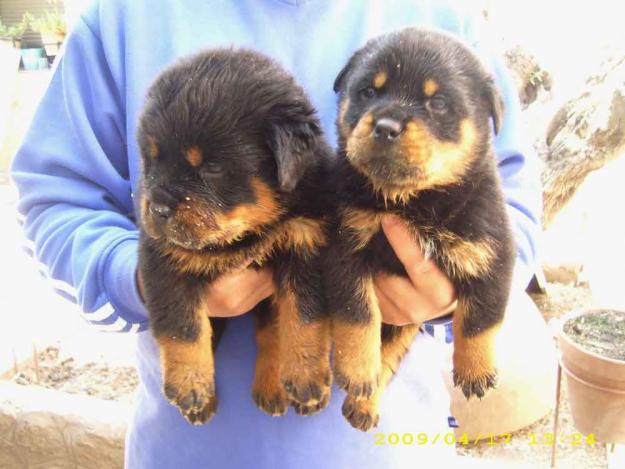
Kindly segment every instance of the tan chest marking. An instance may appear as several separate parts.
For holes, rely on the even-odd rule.
[[[356,246],[358,250],[363,249],[370,241],[375,234],[381,230],[381,220],[382,214],[367,210],[355,209],[344,209],[341,215],[341,229],[346,230],[349,237],[356,242]]]
[[[280,248],[284,250],[294,251],[300,254],[316,254],[321,246],[325,245],[326,239],[324,229],[324,225],[322,221],[304,217],[296,217],[285,222],[276,240]]]
[[[454,275],[461,278],[478,277],[489,271],[496,256],[495,247],[492,240],[467,241],[447,230],[435,230],[434,235],[439,241],[441,245],[441,252],[439,253],[447,265],[448,270]]]

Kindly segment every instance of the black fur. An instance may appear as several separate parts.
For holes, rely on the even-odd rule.
[[[461,325],[462,335],[475,338],[501,321],[508,300],[515,250],[491,142],[491,118],[496,132],[501,129],[503,109],[502,101],[491,77],[474,54],[460,42],[445,34],[412,28],[373,39],[353,55],[335,81],[334,90],[339,93],[340,109],[337,125],[339,137],[338,167],[334,175],[338,194],[337,219],[333,238],[329,246],[324,276],[330,309],[336,320],[363,326],[371,321],[371,312],[362,298],[355,295],[361,279],[383,272],[407,276],[380,228],[364,248],[359,249],[352,236],[342,225],[344,211],[356,209],[397,215],[431,244],[431,257],[453,283],[459,299],[468,301],[471,307]],[[410,178],[400,182],[396,181],[405,172],[390,170],[396,165],[382,143],[371,146],[379,153],[367,155],[374,162],[364,170],[354,167],[347,153],[349,139],[360,120],[368,112],[376,123],[383,118],[392,118],[404,126],[412,119],[423,125],[438,142],[460,146],[462,120],[472,123],[476,131],[470,162],[461,178],[451,183],[414,190],[406,201],[394,201],[383,197],[373,186],[410,188],[410,180],[419,181],[419,168],[408,167]],[[460,274],[449,266],[439,235],[444,230],[467,242],[486,241],[496,254],[486,273],[473,277]],[[435,80],[438,90],[431,98],[424,93],[424,81],[428,79]],[[392,341],[398,329],[384,324],[382,334],[383,342]],[[442,113],[433,108],[432,100],[440,95],[445,100],[446,108]],[[383,86],[378,89],[373,85],[375,77],[381,70],[387,75]],[[484,388],[467,386],[459,379],[466,394],[481,394]]]
[[[320,200],[331,154],[322,134],[315,111],[303,91],[281,67],[265,56],[244,49],[213,49],[182,59],[164,71],[151,86],[140,121],[137,138],[142,154],[143,174],[141,199],[145,199],[152,208],[142,213],[139,264],[152,331],[156,337],[173,337],[190,342],[197,340],[199,331],[195,313],[206,286],[222,274],[252,262],[254,266],[275,265],[276,283],[281,290],[287,282],[296,291],[301,311],[305,311],[307,321],[317,320],[323,313],[319,261],[314,254],[276,247],[268,257],[263,256],[259,246],[282,229],[285,222],[296,217],[307,217],[322,222],[325,214]],[[268,187],[284,212],[276,219],[228,240],[221,241],[217,231],[209,243],[189,230],[172,228],[172,217],[165,220],[154,209],[155,205],[171,211],[196,208],[199,214],[230,214],[240,206],[257,202],[252,185],[253,178]],[[184,265],[167,254],[167,248],[199,258],[206,268],[203,272],[184,272]],[[191,165],[186,155],[189,148],[197,148],[202,156],[200,165]],[[207,221],[204,229],[218,230]],[[266,310],[269,302],[263,302],[258,311]],[[217,261],[217,256],[228,259],[233,261]],[[260,318],[259,328],[267,322]],[[206,222],[196,216],[198,224]],[[152,228],[146,230],[146,221]]]

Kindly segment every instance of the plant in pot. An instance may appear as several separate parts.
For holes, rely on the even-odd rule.
[[[55,7],[51,10],[45,10],[41,16],[36,17],[29,13],[24,14],[24,19],[33,31],[40,33],[46,53],[49,57],[56,56],[63,41],[66,35],[67,29],[66,23],[63,14],[56,5],[56,2],[52,2]]]
[[[597,439],[607,443],[625,443],[625,311],[609,309],[589,309],[571,312],[562,318],[558,333],[558,340],[561,353],[561,365],[565,376],[571,410],[575,426],[582,432],[586,434],[592,433]]]
[[[13,47],[17,49],[21,49],[21,43],[22,37],[24,33],[28,26],[25,20],[20,23],[12,26],[5,25],[0,18],[0,41],[8,43]]]

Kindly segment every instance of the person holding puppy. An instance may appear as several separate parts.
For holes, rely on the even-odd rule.
[[[80,306],[94,327],[120,332],[138,332],[138,367],[141,381],[135,411],[126,439],[126,466],[130,468],[169,467],[263,468],[284,467],[410,467],[423,458],[454,458],[453,445],[390,445],[384,436],[425,433],[431,439],[449,432],[450,398],[440,372],[449,363],[446,326],[455,307],[456,293],[450,281],[421,251],[403,224],[390,216],[382,219],[383,230],[410,278],[385,276],[374,279],[385,323],[400,325],[425,322],[427,332],[418,335],[383,399],[380,426],[367,434],[352,429],[341,416],[341,394],[335,387],[329,407],[312,417],[300,417],[291,412],[280,418],[269,417],[257,409],[248,395],[253,376],[255,351],[252,318],[244,314],[275,291],[270,270],[243,269],[206,286],[205,303],[213,315],[232,318],[215,356],[216,378],[220,396],[220,410],[206,426],[191,426],[164,397],[156,344],[148,332],[147,315],[136,279],[138,235],[134,200],[140,167],[135,137],[138,117],[149,85],[162,69],[179,57],[209,47],[236,45],[256,49],[281,63],[303,87],[318,111],[326,136],[335,141],[336,98],[331,86],[348,57],[371,37],[409,26],[427,26],[449,31],[482,51],[489,59],[506,104],[503,125],[494,143],[517,248],[514,290],[507,317],[526,324],[525,340],[534,342],[546,335],[523,293],[534,266],[540,214],[540,188],[536,158],[519,133],[519,107],[510,82],[499,62],[478,39],[473,16],[441,1],[418,2],[403,0],[393,3],[349,0],[345,2],[257,0],[222,2],[94,0],[78,20],[29,131],[13,163],[12,176],[20,192],[19,208],[27,238],[34,242],[34,256],[47,266],[56,287],[63,285],[63,294]],[[501,369],[502,386],[475,408],[452,395],[454,414],[462,426],[475,424],[485,431],[501,431],[492,424],[504,421],[511,427],[523,424],[514,408],[526,403],[520,395],[511,400],[506,369]],[[521,349],[512,349],[509,364],[523,354]],[[534,379],[522,374],[509,381]],[[540,391],[543,398],[551,392],[546,387]]]

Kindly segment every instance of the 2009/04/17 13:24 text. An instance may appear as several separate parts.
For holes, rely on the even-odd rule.
[[[512,437],[511,433],[498,434],[488,433],[484,435],[480,434],[475,438],[469,438],[466,432],[457,437],[453,432],[448,432],[443,434],[439,433],[431,435],[424,433],[377,433],[373,434],[375,445],[410,445],[445,444],[450,445],[459,444],[467,446],[471,445],[475,446],[482,442],[492,446],[509,444]],[[569,435],[558,435],[557,442],[553,433],[546,432],[541,434],[529,433],[528,445],[546,445],[550,446],[558,442],[563,444],[580,445],[587,444],[593,446],[596,442],[593,434],[584,435],[580,433],[572,433]]]

